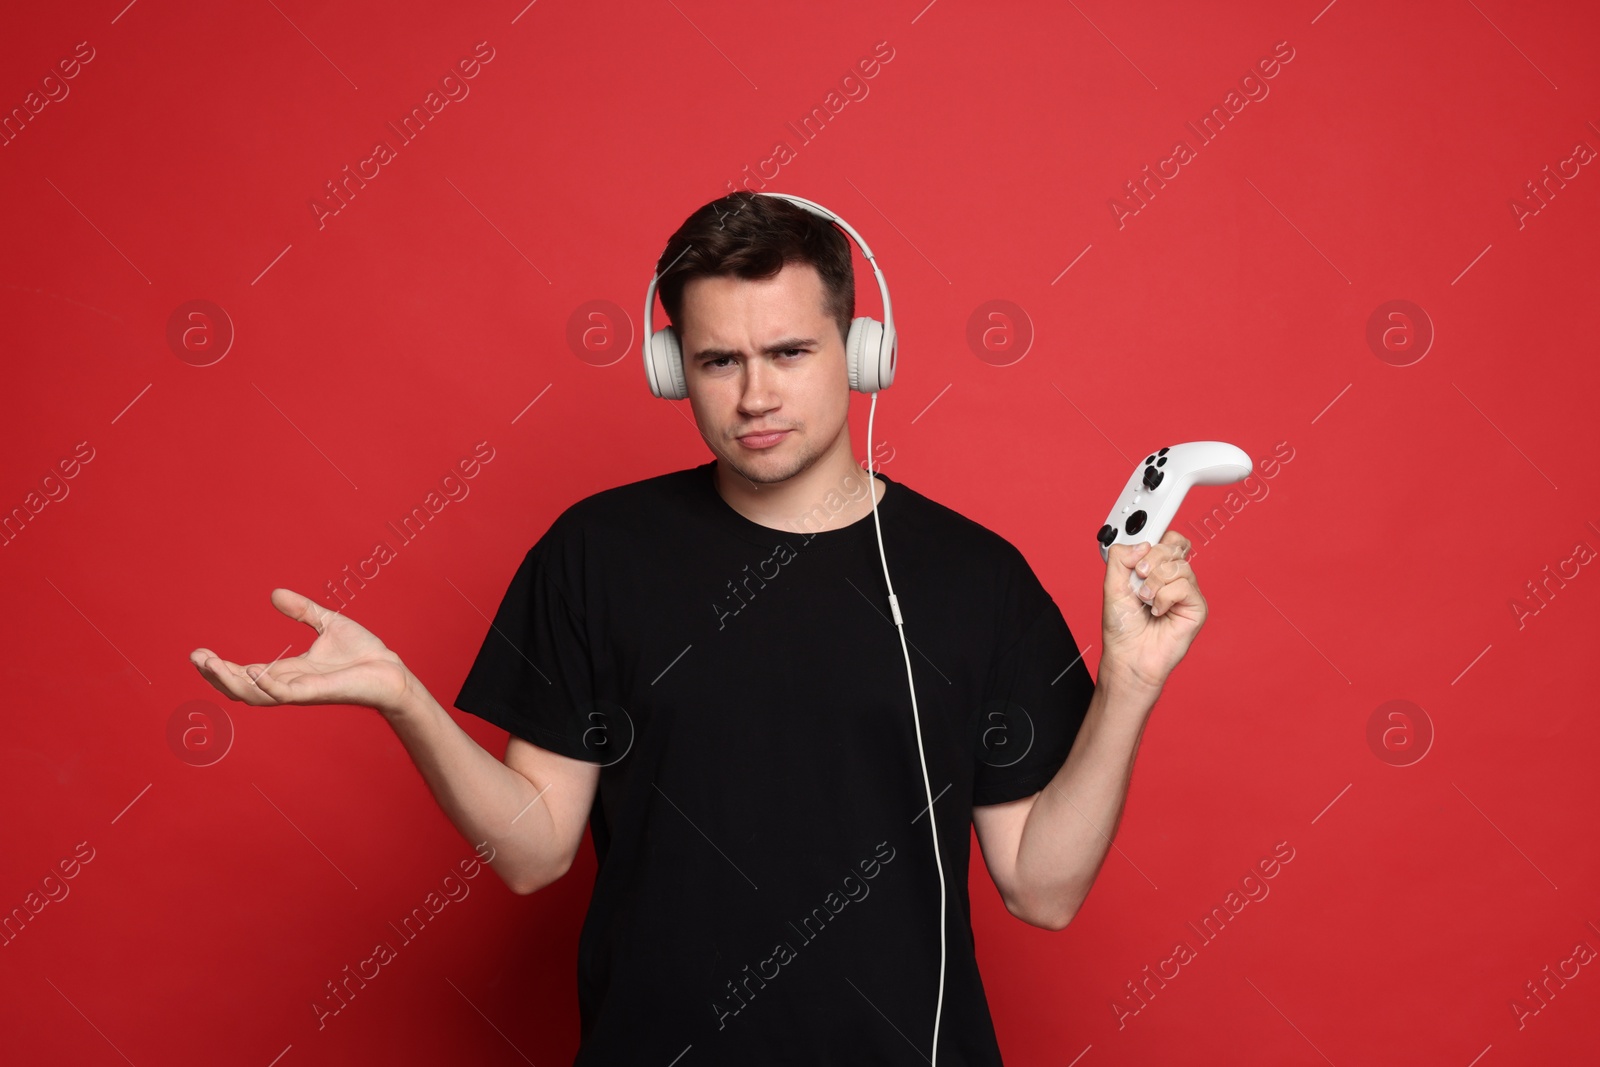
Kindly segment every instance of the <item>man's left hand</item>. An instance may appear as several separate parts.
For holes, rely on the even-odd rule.
[[[1169,529],[1157,544],[1111,545],[1104,584],[1102,678],[1110,668],[1123,681],[1158,691],[1188,649],[1205,620],[1208,609],[1187,556],[1192,543],[1180,533]],[[1143,598],[1132,590],[1130,575],[1137,571],[1148,589]]]

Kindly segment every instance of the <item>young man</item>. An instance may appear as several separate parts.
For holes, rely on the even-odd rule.
[[[320,634],[305,657],[242,668],[199,648],[190,658],[218,689],[246,703],[362,703],[380,710],[397,732],[444,810],[469,841],[490,843],[494,868],[516,892],[531,893],[564,875],[590,826],[599,866],[580,941],[578,971],[583,1042],[576,1064],[909,1063],[928,1058],[937,1003],[939,1065],[1001,1063],[972,941],[966,880],[971,830],[1009,912],[1042,929],[1062,929],[1084,900],[1115,834],[1142,728],[1162,686],[1203,623],[1207,608],[1176,532],[1154,546],[1113,546],[1105,575],[1099,685],[1090,677],[1061,613],[1019,552],[1001,537],[884,475],[870,478],[851,455],[845,341],[855,308],[849,243],[830,223],[778,198],[733,194],[698,209],[673,236],[659,262],[661,300],[681,339],[688,399],[713,461],[597,493],[565,509],[522,560],[454,705],[509,731],[503,764],[471,740],[391,651],[352,621],[281,588],[272,602]],[[898,633],[890,618],[872,511],[874,501],[912,655],[926,787]],[[929,819],[936,828],[948,895],[943,917]],[[1128,588],[1135,567],[1154,592],[1147,604]],[[941,998],[939,922],[948,942]]]

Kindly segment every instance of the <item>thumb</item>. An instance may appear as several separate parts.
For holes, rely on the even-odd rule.
[[[290,618],[312,627],[320,635],[324,630],[327,613],[321,606],[301,594],[286,588],[280,587],[271,591],[271,602],[279,611]]]
[[[1148,541],[1132,545],[1114,544],[1109,549],[1105,579],[1102,630],[1108,641],[1115,637],[1124,637],[1138,632],[1140,626],[1133,620],[1142,620],[1144,616],[1144,603],[1132,588],[1131,576],[1138,561],[1146,555],[1150,547]]]
[[[1142,605],[1142,601],[1133,589],[1133,577],[1135,565],[1149,552],[1150,545],[1147,541],[1131,545],[1114,544],[1109,549],[1103,594],[1107,604],[1129,602]]]
[[[1128,574],[1145,555],[1151,547],[1148,542],[1141,542],[1133,545],[1115,544],[1110,547],[1107,570],[1107,582],[1111,581],[1114,577],[1120,580],[1125,589],[1128,583]]]

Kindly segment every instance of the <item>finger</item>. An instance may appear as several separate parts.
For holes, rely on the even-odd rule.
[[[1180,580],[1166,583],[1156,590],[1154,596],[1148,601],[1153,616],[1160,616],[1164,614],[1177,604],[1184,600],[1185,590],[1188,586],[1187,580]]]
[[[221,664],[226,663],[211,650],[204,648],[200,648],[191,652],[189,657],[190,661],[207,681],[222,692],[227,693],[227,687],[220,681],[219,672],[223,669]]]
[[[1186,558],[1192,546],[1191,540],[1175,530],[1170,529],[1165,532],[1160,540],[1161,545],[1171,546],[1177,549],[1177,558]]]
[[[1149,554],[1135,565],[1134,572],[1142,581],[1147,589],[1154,591],[1182,576],[1181,568],[1187,565],[1173,556],[1177,549],[1166,545],[1156,545]]]
[[[1108,564],[1115,563],[1121,568],[1128,570],[1132,570],[1139,560],[1143,559],[1154,548],[1149,542],[1140,542],[1132,545],[1114,544],[1110,547],[1108,554]]]
[[[1158,586],[1185,578],[1194,579],[1194,573],[1191,565],[1181,557],[1168,555],[1167,557],[1152,562],[1148,574],[1144,576],[1147,583]],[[1162,552],[1172,552],[1176,549],[1166,548]]]
[[[1129,575],[1152,548],[1150,544],[1142,542],[1134,545],[1115,544],[1109,547],[1104,590],[1110,601],[1131,600],[1138,602],[1138,598],[1132,589]]]
[[[1162,537],[1162,548],[1172,553],[1175,560],[1187,560],[1189,556],[1189,551],[1195,544],[1176,530],[1168,530]]]
[[[253,664],[244,668],[245,675],[249,679],[257,694],[266,698],[268,702],[278,704],[290,702],[290,684],[271,672],[278,660],[271,664]]]
[[[1195,608],[1203,607],[1204,601],[1192,576],[1186,576],[1177,580],[1166,583],[1157,591],[1157,596],[1150,601],[1153,615],[1162,615],[1176,607],[1187,604]]]
[[[207,650],[202,649],[191,653],[190,660],[202,677],[215,689],[222,694],[231,698],[234,696],[213,670],[207,666],[207,660],[214,658],[214,654]]]
[[[272,590],[271,599],[274,606],[286,616],[311,626],[320,636],[324,631],[327,618],[331,613],[312,600],[290,589],[280,587]]]
[[[264,691],[251,676],[250,671],[264,671],[266,664],[252,664],[248,668],[210,654],[198,666],[201,672],[214,687],[234,700],[257,706],[276,703],[276,699]]]
[[[1134,565],[1134,572],[1148,582],[1154,579],[1169,579],[1176,574],[1172,568],[1181,561],[1181,548],[1169,542],[1163,541],[1151,547]]]
[[[257,663],[246,665],[241,665],[221,660],[227,672],[225,680],[229,682],[230,690],[236,693],[242,701],[257,706],[276,705],[284,702],[283,683],[269,672],[274,664]]]

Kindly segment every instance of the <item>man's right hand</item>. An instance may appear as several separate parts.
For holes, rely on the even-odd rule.
[[[306,652],[293,658],[242,666],[221,658],[209,649],[199,648],[190,653],[190,661],[214,687],[232,699],[252,705],[279,705],[350,704],[375,708],[386,715],[398,708],[408,689],[410,673],[398,656],[361,625],[284,587],[271,592],[271,602],[282,613],[312,627],[318,635]]]

